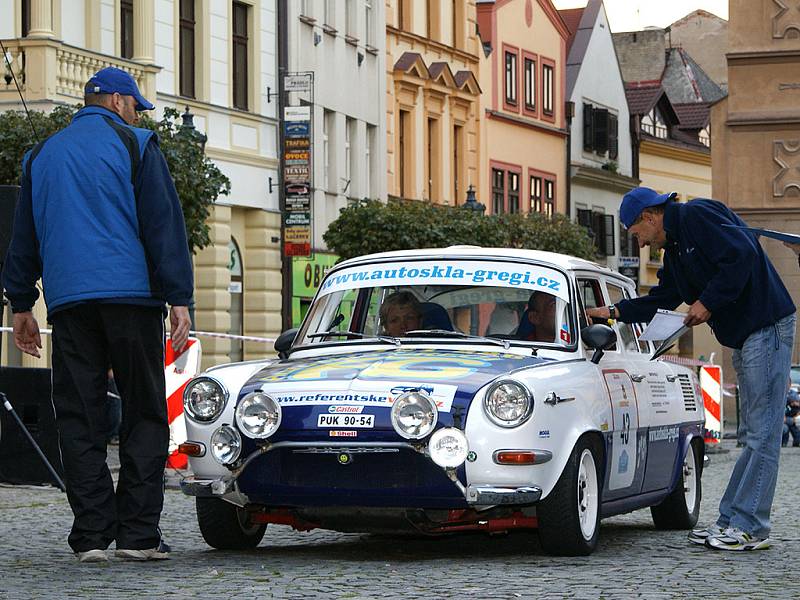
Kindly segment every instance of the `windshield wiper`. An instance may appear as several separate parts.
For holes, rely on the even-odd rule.
[[[333,336],[354,336],[363,339],[376,339],[383,342],[393,344],[397,346],[401,345],[400,340],[394,337],[378,335],[379,336],[368,336],[364,333],[349,331],[335,331],[331,331],[311,333],[306,336],[310,338]]]
[[[436,337],[452,337],[482,341],[491,343],[503,346],[506,350],[510,348],[510,341],[501,339],[468,334],[456,331],[441,329],[419,329],[417,330],[406,331],[406,336],[416,335],[420,335]]]

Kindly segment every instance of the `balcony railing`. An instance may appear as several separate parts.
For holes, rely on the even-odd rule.
[[[0,66],[0,102],[13,102],[19,99],[12,71],[27,101],[59,101],[71,103],[82,101],[84,85],[94,73],[107,66],[114,66],[125,70],[131,74],[145,97],[155,97],[155,77],[160,68],[152,65],[144,65],[122,58],[106,55],[66,44],[54,39],[14,39],[2,41],[6,51],[5,56],[0,55],[2,62]]]

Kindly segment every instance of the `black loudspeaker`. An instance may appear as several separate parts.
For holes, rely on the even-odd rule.
[[[54,410],[51,401],[51,369],[36,368],[0,367],[0,391],[4,393],[20,418],[56,471],[63,479],[63,469],[60,456]],[[0,481],[15,484],[55,484],[45,465],[34,449],[13,417],[4,407],[0,407]]]
[[[1,268],[7,252],[11,237],[13,218],[19,191],[19,186],[5,185],[0,185],[0,266]]]

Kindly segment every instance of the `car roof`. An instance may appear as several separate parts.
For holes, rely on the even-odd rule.
[[[405,250],[379,253],[361,256],[346,260],[338,264],[337,268],[359,265],[365,263],[381,261],[389,259],[405,259],[425,258],[429,259],[446,258],[455,259],[459,258],[500,259],[522,259],[551,265],[568,271],[583,270],[599,271],[625,279],[622,275],[606,267],[587,260],[563,254],[536,250],[504,248],[488,248],[477,246],[461,245],[444,248]]]

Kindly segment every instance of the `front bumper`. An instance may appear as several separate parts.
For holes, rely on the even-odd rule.
[[[249,454],[240,465],[229,474],[212,478],[190,476],[182,480],[180,484],[183,492],[189,496],[222,498],[243,506],[250,500],[238,489],[237,480],[250,463],[260,456],[282,448],[303,454],[331,454],[352,456],[370,454],[395,454],[402,451],[412,451],[426,456],[425,445],[405,442],[376,443],[364,442],[357,444],[342,442],[332,442],[317,444],[302,442],[279,442],[268,444]],[[534,504],[541,498],[542,490],[536,486],[503,487],[492,485],[472,484],[466,487],[459,479],[455,469],[443,468],[444,473],[456,488],[466,503],[471,506],[526,505]]]

